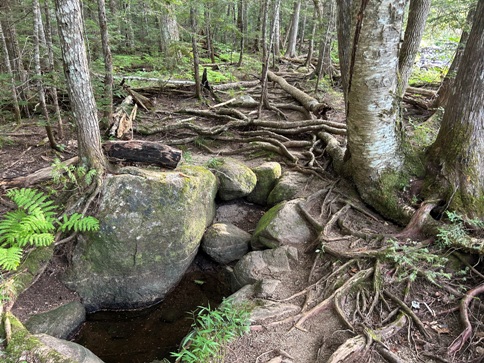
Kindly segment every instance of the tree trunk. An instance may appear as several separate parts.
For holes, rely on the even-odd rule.
[[[58,135],[60,139],[64,139],[64,133],[62,120],[61,111],[59,104],[57,89],[56,85],[58,77],[55,69],[54,50],[52,39],[52,32],[51,17],[50,12],[49,5],[46,0],[44,3],[45,30],[45,39],[47,46],[49,63],[48,66],[48,70],[51,74],[53,87],[52,85],[49,90],[52,96],[54,106],[55,110],[55,114],[57,119]]]
[[[41,58],[45,60],[45,43],[44,46],[44,51],[41,56],[40,34],[43,29],[42,19],[40,9],[40,5],[38,0],[33,0],[32,5],[34,20],[33,40],[34,42],[34,63],[37,89],[40,107],[46,123],[45,127],[50,146],[53,149],[58,149],[50,124],[50,117],[47,108],[44,84],[43,86],[41,67]]]
[[[101,137],[98,123],[97,110],[92,89],[83,32],[83,22],[79,0],[56,0],[56,13],[65,73],[68,92],[74,118],[77,127],[78,149],[80,162],[98,171],[98,175],[103,175],[107,163],[101,148]]]
[[[240,48],[239,59],[237,65],[239,68],[242,64],[244,52],[247,27],[247,4],[245,0],[238,0],[237,26],[240,33]]]
[[[437,92],[437,96],[431,107],[436,108],[441,107],[445,108],[450,96],[452,86],[464,52],[466,46],[473,20],[476,8],[472,5],[468,13],[465,26],[462,32],[461,37],[454,56],[452,63]]]
[[[196,9],[193,3],[190,7],[190,17],[191,29],[192,33],[191,37],[193,56],[194,75],[195,83],[195,95],[200,101],[202,97],[201,88],[201,84],[199,66],[199,60],[197,38],[197,18]]]
[[[109,36],[107,26],[107,21],[105,4],[105,0],[98,0],[98,13],[101,38],[104,61],[104,67],[105,71],[104,80],[104,100],[103,104],[105,121],[104,124],[105,128],[109,127],[113,120],[113,69],[111,52],[109,42]]]
[[[352,28],[352,24],[354,17],[352,14],[352,0],[337,0],[337,27],[338,49],[339,61],[341,76],[341,80],[345,102],[346,110],[348,110],[348,92],[351,51],[351,46],[352,42],[351,38]]]
[[[296,56],[296,52],[297,40],[299,24],[300,12],[301,4],[301,0],[294,1],[294,7],[291,25],[287,47],[286,56],[292,58]]]
[[[2,44],[2,48],[4,56],[4,63],[6,67],[7,71],[7,75],[9,76],[10,80],[10,85],[12,101],[12,105],[14,109],[15,120],[19,125],[21,122],[21,115],[15,83],[15,81],[10,63],[10,58],[1,23],[0,24],[0,40]]]
[[[399,101],[397,94],[398,66],[398,54],[404,8],[404,0],[383,0],[373,1],[362,0],[353,2],[353,14],[357,13],[351,37],[353,41],[349,67],[347,116],[348,134],[348,144],[346,158],[346,163],[362,199],[387,217],[400,220],[400,208],[397,208],[395,191],[403,166],[403,156],[400,143],[400,133],[398,129]]]
[[[398,87],[400,96],[404,95],[408,84],[408,80],[411,74],[413,65],[417,54],[424,31],[427,18],[430,10],[431,0],[410,0],[408,19],[403,42],[400,50],[399,61],[399,70],[400,74],[399,87]]]
[[[484,0],[479,0],[475,14],[473,24],[456,77],[437,138],[429,153],[429,178],[442,185],[440,192],[449,207],[469,218],[476,218],[484,220],[484,163],[482,155],[484,154]],[[432,184],[433,189],[437,184]]]

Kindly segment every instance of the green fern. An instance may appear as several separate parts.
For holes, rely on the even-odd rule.
[[[63,232],[70,231],[79,232],[94,231],[99,229],[99,221],[93,217],[85,217],[78,213],[68,216],[65,213],[58,221],[56,212],[57,206],[41,192],[33,189],[24,188],[22,189],[13,189],[7,192],[7,196],[18,206],[17,210],[6,213],[0,223],[0,268],[8,270],[15,270],[20,263],[22,256],[23,248],[29,245],[34,247],[47,246],[54,242],[56,232]]]

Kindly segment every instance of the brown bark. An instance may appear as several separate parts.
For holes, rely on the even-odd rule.
[[[398,88],[401,95],[404,95],[412,69],[420,44],[424,31],[426,22],[430,8],[431,0],[410,0],[408,20],[402,45],[400,50],[399,61],[399,69],[400,75]]]
[[[454,86],[445,111],[437,138],[430,150],[429,156],[429,179],[434,180],[440,187],[433,184],[432,189],[437,191],[451,208],[469,218],[478,218],[484,220],[484,162],[482,156],[484,152],[484,20],[484,0],[480,0],[477,7],[473,24],[456,78]]]
[[[15,83],[15,81],[10,63],[10,59],[9,54],[2,27],[2,25],[0,22],[0,40],[2,44],[2,48],[4,56],[4,63],[6,67],[7,71],[7,75],[9,76],[10,80],[10,85],[12,101],[12,105],[14,109],[15,120],[19,125],[21,122],[21,115]]]
[[[140,162],[150,163],[172,169],[176,168],[181,158],[182,154],[181,150],[156,142],[137,140],[131,140],[129,141],[109,141],[104,144],[103,148],[108,156],[118,160]]]

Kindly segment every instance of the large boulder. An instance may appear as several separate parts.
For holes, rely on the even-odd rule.
[[[267,162],[251,169],[255,174],[257,178],[257,183],[253,191],[247,196],[247,200],[254,203],[262,205],[266,205],[269,194],[274,187],[277,181],[281,176],[282,170],[281,165],[277,162]]]
[[[252,237],[251,244],[254,249],[258,249],[266,247],[273,248],[283,245],[300,245],[311,241],[315,236],[313,230],[304,217],[302,217],[299,211],[298,203],[303,202],[303,199],[297,199],[286,202],[282,202],[273,207],[268,211],[264,215],[260,220]]]
[[[88,311],[93,311],[105,308],[134,308],[148,305],[163,298],[180,280],[196,254],[205,229],[212,221],[215,215],[216,177],[204,167],[184,166],[172,172],[160,172],[129,168],[130,174],[108,175],[103,186],[97,216],[100,221],[100,229],[97,233],[86,234],[81,236],[73,252],[72,263],[64,278],[66,285],[79,293]]]
[[[215,223],[206,230],[202,242],[202,249],[213,259],[220,264],[227,264],[233,261],[238,260],[246,254],[249,250],[249,244],[252,236],[247,232],[230,223]]]
[[[238,160],[231,158],[217,158],[207,163],[208,167],[212,170],[219,180],[220,184],[218,194],[223,201],[227,201],[239,198],[244,197],[251,193],[256,186],[257,178],[254,172],[247,166]]]
[[[66,339],[86,320],[86,312],[84,307],[81,303],[74,301],[61,306],[55,309],[39,314],[34,315],[25,323],[25,327],[33,334],[39,334],[44,333],[60,339]]]

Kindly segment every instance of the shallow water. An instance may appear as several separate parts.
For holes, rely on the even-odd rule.
[[[166,358],[174,362],[169,353],[176,351],[181,341],[190,330],[193,321],[191,312],[195,311],[198,306],[206,306],[217,307],[224,297],[230,295],[229,286],[221,269],[212,269],[205,271],[196,268],[195,271],[188,272],[177,287],[159,304],[142,310],[130,311],[102,311],[90,314],[78,333],[72,340],[88,348],[106,363],[148,363],[156,359],[160,360]]]

